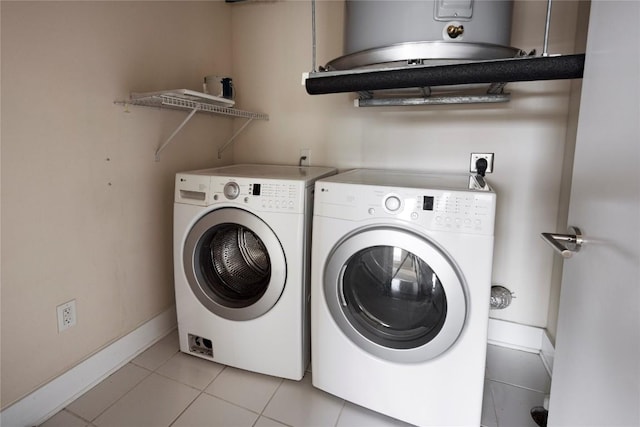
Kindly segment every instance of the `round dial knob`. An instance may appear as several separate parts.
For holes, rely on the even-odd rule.
[[[239,185],[235,182],[228,182],[224,187],[223,191],[225,196],[229,199],[233,199],[237,198],[240,192],[240,190]]]
[[[393,212],[397,211],[401,206],[401,202],[398,196],[390,196],[389,197],[385,199],[384,203],[385,207],[388,211]]]

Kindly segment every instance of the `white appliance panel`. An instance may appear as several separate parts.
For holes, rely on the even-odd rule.
[[[176,302],[181,352],[242,369],[295,380],[301,379],[309,362],[309,292],[308,276],[310,257],[309,237],[311,214],[313,180],[336,173],[332,168],[302,168],[287,166],[253,165],[241,165],[201,171],[184,172],[176,175],[174,214],[174,261]],[[258,301],[246,307],[232,305],[218,312],[199,298],[207,298],[206,292],[197,297],[193,289],[204,288],[203,283],[194,284],[194,276],[202,275],[196,266],[193,273],[187,274],[188,269],[207,258],[196,260],[199,236],[189,232],[204,236],[218,227],[243,225],[249,230],[254,227],[258,237],[273,234],[270,245],[279,247],[283,256],[270,256],[271,268],[281,287],[276,296],[269,288]],[[267,296],[273,300],[265,310],[254,311],[251,315],[234,315],[235,312],[253,310]],[[198,225],[201,218],[209,218],[206,226]],[[238,212],[237,223],[229,212]],[[218,247],[211,246],[212,257]],[[247,177],[249,171],[253,171],[256,175]],[[272,255],[278,252],[269,250]]]
[[[362,406],[419,426],[479,425],[481,417],[493,252],[493,225],[495,209],[495,192],[442,188],[417,187],[412,184],[424,182],[422,174],[414,174],[405,182],[396,178],[406,173],[381,171],[378,184],[375,178],[377,171],[356,171],[317,181],[314,220],[314,238],[312,244],[312,368],[314,386]],[[465,310],[465,319],[461,331],[451,346],[439,353],[422,358],[395,358],[382,351],[376,351],[374,344],[363,345],[349,336],[329,308],[327,290],[334,286],[327,274],[328,263],[341,243],[360,231],[377,228],[413,234],[414,238],[430,242],[457,273],[464,292],[463,300],[456,300],[453,311]],[[459,200],[468,200],[468,210],[448,206],[443,210],[452,215],[451,227],[443,226],[435,221],[437,203],[446,193]],[[479,227],[463,228],[466,217],[482,219]],[[387,185],[389,175],[394,176],[396,187]],[[424,206],[424,195],[433,195],[434,199]],[[463,223],[456,227],[454,213],[459,215]],[[358,177],[366,176],[367,184],[357,183]],[[395,195],[399,199],[389,204],[384,202]],[[457,182],[468,184],[468,175]],[[399,350],[409,353],[415,349]]]

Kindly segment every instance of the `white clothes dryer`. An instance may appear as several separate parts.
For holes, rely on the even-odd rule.
[[[495,194],[487,185],[485,192],[468,188],[477,186],[469,175],[434,175],[405,172],[361,169],[342,173],[316,182],[312,252],[312,373],[314,386],[364,407],[419,426],[479,426],[481,418],[494,238]]]
[[[266,165],[235,165],[176,174],[174,214],[174,266],[176,305],[180,346],[181,351],[226,365],[274,376],[298,380],[302,378],[309,361],[309,322],[310,240],[314,181],[335,173],[333,168]]]

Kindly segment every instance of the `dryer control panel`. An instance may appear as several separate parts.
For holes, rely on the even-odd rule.
[[[329,182],[318,182],[316,190],[315,215],[324,216],[356,221],[379,218],[393,218],[410,222],[430,230],[436,230],[466,233],[492,235],[494,231],[496,193],[484,191],[464,191],[375,186]]]
[[[487,233],[493,234],[495,211],[495,195],[491,193],[440,191],[426,191],[425,194],[417,197],[416,211],[420,212],[430,220],[431,229],[438,230],[447,230],[486,234]]]

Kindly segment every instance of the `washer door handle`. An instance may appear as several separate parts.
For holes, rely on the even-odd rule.
[[[565,258],[571,258],[573,254],[579,252],[584,242],[583,236],[580,229],[578,227],[570,226],[568,230],[570,234],[541,233],[542,238],[553,247],[555,251]]]

